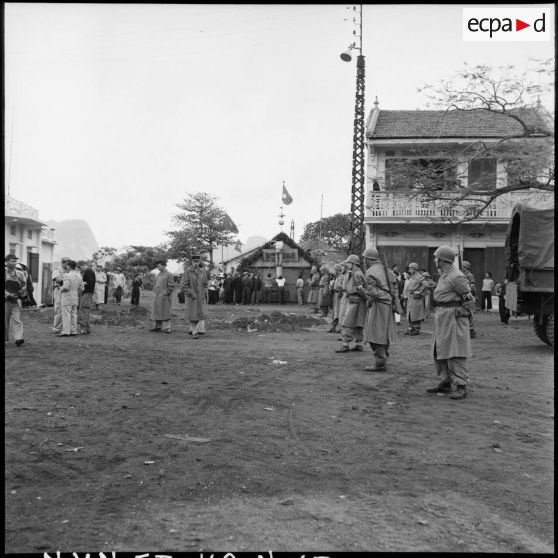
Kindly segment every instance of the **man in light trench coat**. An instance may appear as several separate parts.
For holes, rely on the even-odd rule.
[[[455,252],[451,247],[441,246],[434,252],[435,264],[441,272],[438,282],[433,294],[436,305],[433,328],[432,347],[437,374],[442,380],[437,386],[426,389],[430,393],[451,393],[451,399],[463,399],[467,396],[466,387],[469,380],[467,366],[467,358],[471,356],[471,347],[469,331],[469,311],[464,305],[473,299],[468,281],[464,274],[454,264]]]
[[[397,334],[391,294],[388,282],[391,278],[393,292],[397,294],[397,280],[391,270],[386,270],[384,265],[380,262],[377,248],[369,247],[363,253],[363,258],[368,265],[365,275],[365,288],[368,299],[368,311],[364,328],[363,341],[369,343],[375,358],[375,364],[363,369],[367,371],[381,372],[386,371],[386,364],[389,354],[388,349],[391,344],[397,341]]]
[[[159,260],[157,263],[157,268],[160,272],[157,276],[154,288],[154,298],[151,316],[151,320],[155,322],[155,326],[150,331],[158,332],[163,331],[168,334],[172,333],[170,329],[172,295],[174,288],[174,275],[167,270],[165,260]]]
[[[190,322],[190,327],[193,339],[199,339],[199,334],[206,332],[197,330],[201,324],[204,327],[207,316],[207,311],[206,290],[208,286],[208,276],[203,260],[198,263],[194,262],[184,271],[181,284],[180,291],[185,294],[185,302],[186,320]]]

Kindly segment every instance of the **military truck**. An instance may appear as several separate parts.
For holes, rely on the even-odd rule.
[[[512,315],[527,314],[533,316],[533,324],[535,333],[540,340],[549,345],[554,346],[554,208],[538,209],[519,202],[514,206],[505,241],[505,249],[507,261],[507,270],[506,277],[508,281],[506,288],[505,303]]]

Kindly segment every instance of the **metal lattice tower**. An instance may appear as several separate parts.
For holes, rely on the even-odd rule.
[[[365,181],[365,151],[364,147],[365,133],[365,110],[364,106],[365,96],[365,60],[363,55],[359,54],[357,58],[357,69],[354,126],[353,143],[352,183],[351,200],[351,227],[350,252],[360,254],[365,247],[364,207],[365,189],[364,185]]]

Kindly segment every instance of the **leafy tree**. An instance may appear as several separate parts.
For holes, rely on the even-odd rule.
[[[177,230],[165,233],[170,237],[168,253],[170,257],[182,262],[191,259],[192,255],[199,254],[209,254],[211,264],[213,264],[213,251],[216,245],[226,244],[231,242],[235,232],[238,232],[234,224],[223,209],[216,204],[217,198],[207,193],[187,194],[183,201],[176,206],[182,211],[174,217],[175,223],[181,227]]]
[[[123,273],[128,277],[132,277],[136,274],[144,274],[156,267],[156,261],[160,259],[168,259],[166,246],[160,245],[155,247],[141,246],[129,246],[124,253],[117,254],[110,265],[110,269],[113,270],[118,267],[122,269]]]
[[[406,186],[412,189],[413,196],[426,203],[437,201],[449,216],[457,209],[458,221],[472,221],[495,200],[506,193],[520,191],[543,192],[554,191],[554,134],[551,115],[540,106],[540,96],[552,89],[551,76],[552,60],[536,61],[530,72],[517,74],[513,66],[495,67],[481,65],[470,67],[466,64],[451,80],[443,80],[437,85],[425,85],[420,91],[427,95],[429,108],[464,111],[477,111],[480,117],[489,112],[494,117],[492,121],[497,124],[499,118],[514,122],[517,132],[493,141],[479,141],[456,147],[446,144],[443,155],[435,157],[421,146],[414,146],[413,158],[390,160],[386,172],[386,182],[390,187]],[[481,175],[472,180],[470,170],[477,160],[476,168],[481,168],[488,159],[497,160],[505,165],[508,183],[503,187],[494,188],[494,181],[484,181]]]
[[[344,214],[338,213],[332,216],[323,218],[319,220],[306,225],[300,240],[304,241],[320,239],[326,242],[331,246],[338,249],[349,250],[351,231],[351,217],[350,213]]]

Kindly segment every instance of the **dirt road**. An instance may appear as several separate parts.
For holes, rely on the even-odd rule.
[[[554,446],[553,351],[535,338],[527,318],[512,319],[507,326],[500,324],[497,313],[477,314],[468,399],[460,401],[424,393],[435,381],[430,352],[431,319],[418,337],[403,336],[392,349],[388,373],[368,373],[361,369],[372,362],[372,352],[336,354],[337,335],[325,333],[329,325],[312,317],[306,307],[211,307],[206,336],[196,341],[186,334],[182,307],[176,303],[172,335],[148,332],[144,313],[124,305],[95,313],[92,335],[58,339],[51,333],[52,309],[24,311],[25,345],[6,345],[6,552],[167,550],[198,551],[321,551],[554,552],[553,465]],[[278,321],[276,311],[296,313]],[[264,311],[269,322],[255,320]]]

